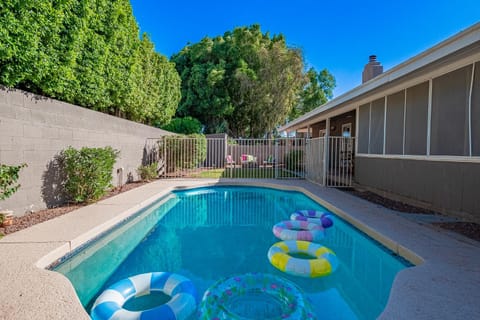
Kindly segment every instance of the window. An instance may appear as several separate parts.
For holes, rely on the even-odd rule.
[[[472,65],[471,65],[446,74],[432,80],[432,102],[431,125],[431,141],[430,154],[435,155],[447,155],[470,156],[469,135],[469,102],[472,72]]]
[[[351,158],[351,153],[353,149],[352,139],[342,139],[341,146],[341,151],[349,153],[350,155],[349,157]],[[342,137],[346,138],[350,138],[351,137],[352,123],[345,123],[344,125],[343,123],[341,127],[342,131]]]
[[[342,124],[341,130],[342,128],[342,136],[345,137],[351,137],[352,123],[345,123],[347,124]]]
[[[426,155],[427,143],[428,104],[429,94],[429,85],[428,81],[423,83],[406,89],[406,104],[405,127],[405,154],[410,155]]]

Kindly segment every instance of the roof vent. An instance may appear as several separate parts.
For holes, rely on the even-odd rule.
[[[383,66],[377,60],[377,59],[376,55],[370,55],[369,57],[369,61],[365,66],[362,75],[362,83],[364,83],[372,79],[382,73],[383,73]]]

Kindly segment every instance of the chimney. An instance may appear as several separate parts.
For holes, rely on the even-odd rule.
[[[362,83],[364,83],[372,79],[382,73],[383,73],[383,66],[376,59],[376,55],[370,55],[369,57],[369,61],[365,66],[362,75]]]

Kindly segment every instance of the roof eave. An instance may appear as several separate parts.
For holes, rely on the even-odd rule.
[[[389,70],[343,94],[307,113],[285,125],[280,127],[278,131],[284,131],[301,125],[307,122],[312,118],[317,116],[339,105],[348,103],[350,101],[402,77],[418,69],[428,65],[457,51],[480,40],[480,23],[477,23],[472,26],[443,41],[429,49],[413,57]]]

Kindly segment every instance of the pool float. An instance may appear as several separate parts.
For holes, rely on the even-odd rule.
[[[338,261],[336,255],[328,248],[311,242],[303,241],[295,241],[290,240],[276,243],[270,247],[268,254],[268,258],[271,264],[278,269],[289,274],[304,277],[319,277],[326,276],[335,271],[338,265]],[[308,259],[293,257],[289,254],[303,254],[309,257]]]
[[[333,224],[332,214],[327,212],[322,211],[310,210],[298,210],[290,216],[291,221],[292,220],[301,221],[306,221],[314,223],[321,224],[324,228],[328,228],[332,226]]]
[[[106,289],[97,299],[92,307],[91,316],[93,320],[136,319],[148,320],[153,319],[174,320],[187,319],[195,310],[198,302],[196,290],[192,282],[187,278],[177,274],[165,272],[151,272],[137,275],[117,282]],[[131,298],[150,294],[152,292],[161,292],[171,297],[167,303],[153,308],[141,311],[130,311],[122,307]]]
[[[199,307],[199,319],[209,320],[214,319],[253,319],[314,319],[315,317],[310,305],[304,297],[301,291],[296,285],[289,281],[280,277],[269,274],[257,273],[249,273],[241,275],[235,276],[219,280],[209,288],[204,294]]]
[[[324,229],[321,225],[313,223],[306,221],[301,221],[290,220],[284,221],[278,223],[273,226],[273,232],[276,237],[282,240],[300,240],[311,241],[315,242],[320,240],[324,238],[325,234]]]

